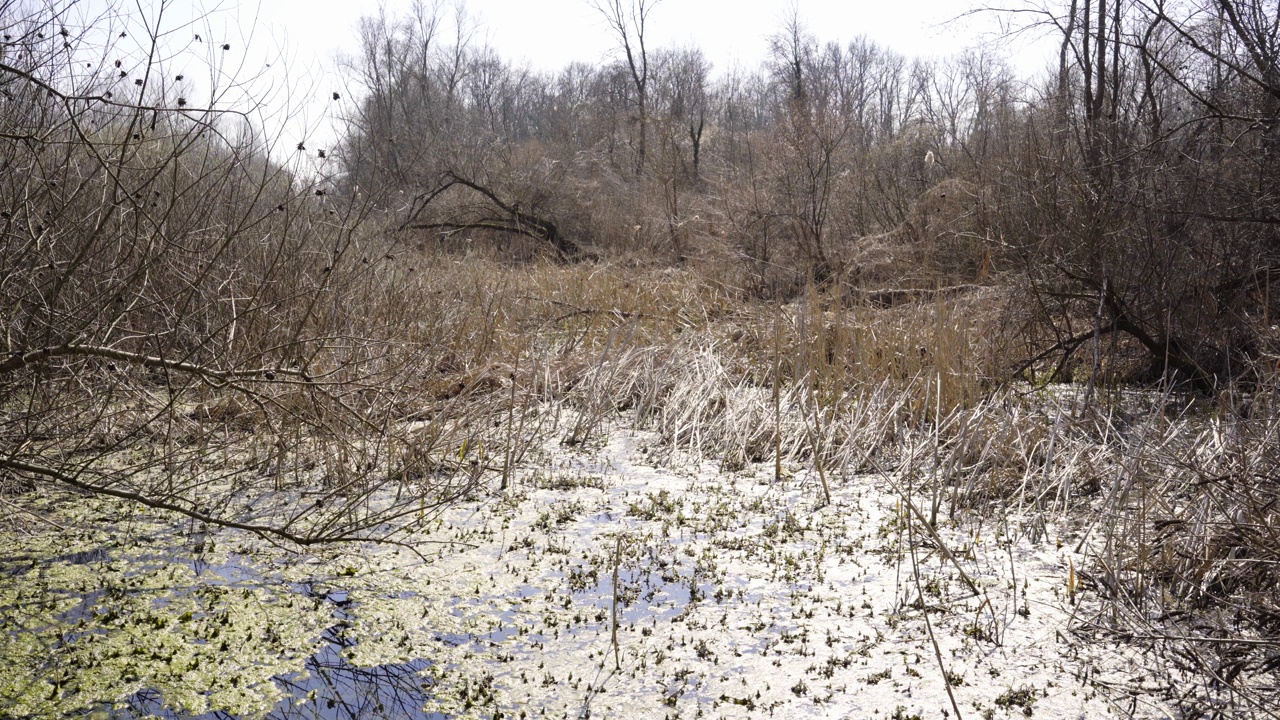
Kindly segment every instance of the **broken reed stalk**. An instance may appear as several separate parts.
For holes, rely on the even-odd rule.
[[[506,422],[506,438],[502,476],[500,491],[505,491],[509,485],[514,455],[513,437],[514,411],[516,392],[517,376],[519,369],[520,352],[518,350],[510,377],[511,384]]]
[[[634,318],[625,337],[619,340],[620,327],[611,330],[592,374],[591,383],[587,396],[584,400],[585,408],[579,415],[569,439],[569,444],[578,445],[586,443],[590,436],[598,427],[605,413],[607,391],[617,375],[626,357],[627,351],[632,348],[632,343],[639,325],[638,318]],[[616,351],[611,366],[609,367],[611,349]],[[608,376],[601,380],[607,366]],[[613,403],[608,403],[607,407],[613,407]]]
[[[775,476],[773,481],[777,482],[782,479],[781,449],[782,437],[780,402],[781,373],[780,369],[781,331],[780,325],[781,320],[780,310],[775,314],[774,325],[774,338],[775,342],[774,353],[772,399],[775,424],[774,443]]]
[[[612,612],[611,643],[613,648],[615,661],[615,671],[620,671],[620,652],[618,638],[618,612],[619,590],[619,572],[622,544],[622,537],[618,536],[616,540],[612,580]]]
[[[940,458],[941,432],[941,412],[942,380],[940,371],[935,373],[936,385],[935,384],[933,438],[933,471],[936,479],[931,489],[932,495],[930,510],[929,524],[936,527],[945,478],[939,477],[941,466]]]
[[[819,441],[824,435],[820,417],[821,410],[818,403],[818,399],[812,385],[806,376],[806,383],[813,415],[813,424],[811,428],[806,421],[806,430],[809,436],[815,469],[817,470],[820,479],[824,497],[824,506],[832,503],[830,491],[820,451]]]
[[[948,674],[944,660],[929,617],[929,612],[923,591],[923,584],[920,577],[918,556],[914,535],[915,521],[918,511],[914,513],[908,513],[907,521],[908,535],[908,544],[911,556],[913,577],[916,583],[919,602],[929,638],[939,667],[946,692],[957,720],[962,720],[962,716],[951,686],[951,680]],[[910,474],[909,473],[907,491],[912,492],[913,488]],[[909,497],[905,501],[914,510],[916,510]],[[937,534],[928,528],[935,538]]]
[[[876,473],[885,479],[902,500],[912,516],[920,520],[923,527],[937,547],[956,570],[965,584],[975,597],[980,596],[981,592],[934,527],[930,525],[927,519],[912,498],[914,469],[910,467],[915,458],[913,452],[908,459],[908,465],[907,476],[908,486],[904,488],[897,484],[878,461],[868,453],[863,451],[864,461],[872,467]]]

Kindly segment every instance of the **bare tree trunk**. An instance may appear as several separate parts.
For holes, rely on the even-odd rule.
[[[1063,32],[1063,39],[1060,47],[1059,56],[1058,95],[1065,102],[1069,87],[1069,75],[1068,52],[1072,45],[1078,13],[1078,0],[1071,0],[1067,24]]]
[[[705,117],[700,111],[696,124],[691,122],[689,126],[689,136],[691,140],[692,148],[692,167],[693,179],[696,181],[700,176],[700,163],[701,145],[704,128]]]
[[[634,169],[637,176],[643,175],[646,163],[649,103],[648,93],[650,76],[649,62],[646,44],[646,25],[649,15],[656,4],[656,0],[631,0],[629,7],[624,7],[623,0],[594,0],[593,5],[603,16],[620,43],[625,57],[629,74],[637,94],[638,133]]]

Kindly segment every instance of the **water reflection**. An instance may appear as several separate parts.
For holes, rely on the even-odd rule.
[[[420,674],[430,663],[424,660],[362,668],[351,665],[341,654],[344,643],[336,632],[331,642],[305,662],[305,671],[274,678],[274,682],[286,693],[286,698],[278,703],[266,717],[273,720],[292,720],[305,718],[311,720],[434,720],[444,716],[422,712],[422,708],[430,698],[429,687]],[[128,709],[115,712],[112,717],[131,720],[146,717],[156,717],[177,720],[230,720],[237,717],[222,711],[193,715],[166,709],[158,693],[142,692],[130,698]]]
[[[302,669],[270,678],[285,695],[265,717],[276,720],[308,719],[313,720],[424,720],[444,717],[421,710],[431,698],[431,682],[422,674],[432,663],[423,659],[365,667],[354,666],[347,658],[347,651],[358,643],[350,631],[356,606],[348,590],[318,579],[294,583],[268,580],[245,556],[232,553],[217,562],[207,562],[202,553],[186,556],[161,552],[132,557],[128,577],[165,564],[182,563],[193,569],[195,576],[227,588],[243,588],[268,583],[328,606],[334,623],[321,633],[321,648],[304,661]],[[84,711],[82,717],[130,720],[149,718],[184,720],[236,719],[240,716],[220,710],[197,714],[167,707],[163,693],[151,688],[131,695],[118,707],[103,705]],[[159,595],[149,602],[162,606],[169,603],[168,593],[190,592],[180,587],[139,587],[125,589],[114,587],[91,589],[78,593],[80,602],[57,617],[67,627],[77,627],[105,612],[113,612],[112,593]],[[104,549],[58,556],[49,562],[87,564],[111,561],[113,554]],[[81,633],[68,630],[61,641],[73,643]]]

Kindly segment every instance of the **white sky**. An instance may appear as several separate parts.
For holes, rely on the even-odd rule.
[[[210,53],[240,78],[264,73],[252,86],[254,98],[266,102],[268,129],[283,132],[282,144],[290,149],[303,137],[311,150],[333,143],[334,131],[326,126],[325,116],[332,109],[331,92],[342,91],[344,103],[354,100],[334,62],[339,53],[354,54],[359,18],[377,13],[380,3],[361,0],[166,0],[166,27],[174,28],[189,20],[195,24],[173,32],[173,40],[188,42],[192,32],[201,31],[215,42],[192,47],[205,52],[231,41],[232,51]],[[1028,44],[1026,40],[1000,39],[997,18],[989,13],[955,20],[982,0],[794,0],[801,20],[820,41],[846,42],[861,34],[907,56],[944,57],[985,42],[995,53],[1007,56],[1022,76],[1038,74],[1052,50],[1051,43]],[[479,34],[505,58],[542,70],[556,70],[575,60],[596,64],[609,57],[618,44],[597,10],[586,0],[464,0],[467,12],[479,26]],[[754,69],[767,54],[768,37],[782,26],[793,0],[665,0],[654,7],[648,25],[650,47],[699,46],[713,65],[713,75],[738,63]],[[413,0],[384,0],[388,15],[405,14]],[[183,64],[200,65],[177,56],[167,64],[177,73]],[[136,0],[140,5],[154,13],[162,0]],[[190,101],[198,106],[208,101],[196,89]],[[82,8],[91,8],[111,0],[83,0]],[[452,13],[452,0],[446,0],[445,12]],[[130,10],[135,0],[122,0]]]
[[[860,34],[907,55],[934,56],[952,54],[981,41],[995,39],[996,22],[990,15],[947,23],[979,3],[974,0],[794,0],[801,18],[820,40],[847,41]],[[466,0],[466,11],[480,23],[484,35],[508,60],[526,60],[536,69],[555,70],[575,60],[595,63],[609,56],[616,43],[600,15],[587,0]],[[653,46],[697,45],[720,70],[737,61],[753,67],[766,53],[768,36],[778,29],[792,6],[792,0],[666,0],[653,7],[649,29]],[[356,0],[260,0],[263,24],[285,35],[289,44],[324,59],[336,48],[353,49],[356,24],[361,16],[376,13],[379,3]],[[389,14],[403,13],[410,5],[410,0],[385,0]],[[995,49],[1021,54],[1022,48],[999,40]],[[257,6],[254,0],[241,0],[241,14]]]

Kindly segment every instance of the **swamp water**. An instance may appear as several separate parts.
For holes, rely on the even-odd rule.
[[[1072,609],[1065,592],[1071,546],[1066,527],[1024,533],[1014,524],[943,527],[939,532],[956,558],[948,560],[916,529],[914,554],[901,503],[884,481],[860,475],[832,482],[832,503],[821,507],[818,480],[803,473],[773,483],[772,467],[730,473],[696,460],[650,463],[650,436],[619,432],[594,450],[557,455],[520,478],[511,493],[450,508],[424,537],[426,559],[393,546],[346,546],[298,556],[237,531],[214,531],[96,499],[46,496],[32,508],[65,528],[6,538],[0,557],[0,715],[16,717],[186,718],[701,717],[945,717],[951,714],[948,685],[965,717],[1109,717],[1121,715],[1083,678],[1126,660],[1084,655],[1069,631]]]

